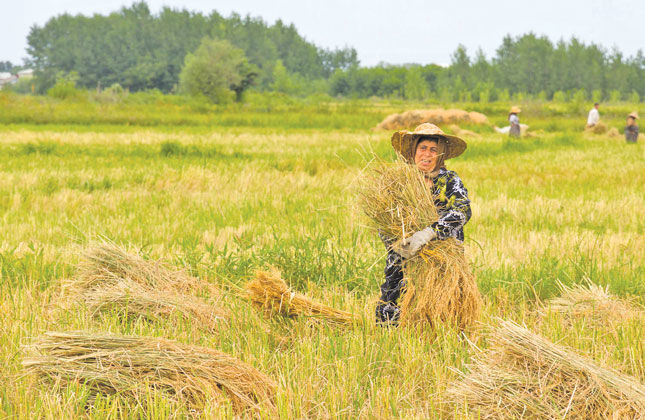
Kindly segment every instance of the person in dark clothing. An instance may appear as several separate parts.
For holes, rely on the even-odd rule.
[[[634,112],[630,113],[627,118],[627,122],[624,133],[625,134],[625,138],[628,143],[636,143],[638,139],[639,133],[639,129],[635,119],[638,119],[638,115],[635,110]]]
[[[514,106],[510,110],[508,119],[510,125],[509,136],[512,137],[519,138],[521,135],[521,129],[518,115],[521,111],[520,107]]]
[[[458,175],[454,172],[446,169],[445,160],[459,156],[466,148],[466,143],[460,138],[444,134],[442,130],[432,124],[426,123],[418,126],[414,132],[396,132],[392,138],[392,146],[408,163],[413,164],[423,173],[433,198],[439,216],[438,221],[409,237],[404,245],[396,249],[393,246],[397,238],[389,238],[382,234],[380,236],[386,247],[387,253],[384,282],[381,286],[381,296],[376,309],[377,324],[397,325],[400,311],[397,303],[405,286],[403,267],[406,259],[413,257],[423,246],[432,240],[442,240],[453,238],[463,242],[464,236],[463,227],[471,217],[470,201],[468,197],[468,192]]]

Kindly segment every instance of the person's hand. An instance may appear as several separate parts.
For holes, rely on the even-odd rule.
[[[419,250],[425,245],[432,240],[436,238],[436,232],[430,227],[422,230],[415,233],[407,239],[404,239],[402,245],[395,250],[400,255],[405,259],[411,258],[418,253]]]

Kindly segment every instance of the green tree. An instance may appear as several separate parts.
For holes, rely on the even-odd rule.
[[[629,96],[629,102],[636,104],[640,103],[640,96],[637,91],[633,90]]]
[[[226,103],[235,96],[239,99],[245,87],[249,87],[249,83],[244,81],[252,78],[252,71],[242,50],[234,47],[228,41],[205,38],[195,52],[187,54],[184,67],[180,73],[179,82],[180,91],[192,95],[198,96],[203,95],[215,103]]]
[[[404,93],[405,99],[418,100],[424,100],[427,96],[427,86],[420,67],[418,66],[412,66],[407,72],[405,78]]]
[[[619,90],[613,89],[615,90],[610,91],[610,102],[615,103],[619,102],[621,99],[621,93]]]
[[[291,94],[295,93],[295,89],[296,87],[293,80],[291,78],[281,60],[277,60],[277,61],[273,69],[273,82],[271,85],[271,89],[275,91],[287,94]]]

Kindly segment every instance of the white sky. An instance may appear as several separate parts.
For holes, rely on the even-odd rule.
[[[374,65],[381,61],[395,64],[410,63],[427,63],[448,64],[452,53],[459,43],[465,44],[471,57],[480,46],[490,59],[506,34],[514,36],[532,31],[539,35],[546,35],[554,42],[563,37],[566,41],[573,35],[584,42],[593,42],[608,48],[615,46],[628,56],[634,55],[639,48],[645,49],[645,0],[532,0],[528,1],[490,0],[445,0],[441,1],[401,0],[396,1],[372,0],[147,0],[152,12],[157,13],[163,5],[208,13],[214,9],[227,18],[234,11],[242,15],[259,16],[271,24],[277,19],[294,24],[302,36],[320,46],[330,48],[348,46],[356,48],[362,65]],[[49,18],[65,12],[90,15],[94,13],[104,14],[132,4],[130,0],[0,0],[0,61],[8,60],[18,65],[26,55],[27,35],[31,26],[37,24],[42,26]]]

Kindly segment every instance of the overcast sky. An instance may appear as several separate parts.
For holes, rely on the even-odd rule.
[[[460,43],[466,46],[471,57],[480,46],[490,59],[506,34],[514,36],[531,31],[539,35],[547,35],[553,41],[574,36],[587,43],[592,42],[608,48],[615,46],[628,56],[635,54],[638,49],[645,49],[645,0],[534,0],[528,1],[486,0],[448,0],[438,1],[404,0],[393,1],[375,0],[147,0],[152,12],[157,13],[163,5],[208,13],[214,9],[226,17],[233,12],[258,16],[271,24],[277,19],[294,24],[302,36],[319,46],[328,48],[350,46],[355,47],[362,65],[374,65],[380,62],[394,63],[448,64],[452,53]],[[106,14],[132,4],[130,0],[0,0],[0,61],[8,60],[18,65],[26,55],[26,37],[32,24],[42,25],[51,17],[67,12],[73,14]]]

